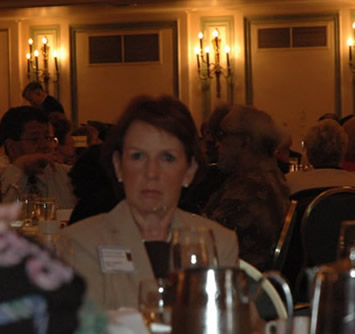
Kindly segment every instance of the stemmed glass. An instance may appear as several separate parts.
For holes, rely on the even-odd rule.
[[[170,272],[174,273],[182,271],[189,268],[200,267],[212,267],[218,265],[218,260],[213,232],[211,229],[204,227],[184,227],[180,228],[174,228],[172,232],[172,237],[170,251]]]

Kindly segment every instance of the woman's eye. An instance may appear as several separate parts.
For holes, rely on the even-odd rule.
[[[134,160],[138,160],[142,158],[143,156],[144,155],[140,152],[135,152],[131,154],[131,159]]]
[[[168,162],[172,162],[176,160],[175,156],[170,153],[167,152],[163,154],[163,160]]]

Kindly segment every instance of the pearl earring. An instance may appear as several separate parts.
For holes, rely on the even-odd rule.
[[[117,179],[120,184],[122,181],[122,180],[119,176]]]
[[[186,182],[183,186],[184,188],[188,188],[189,186],[188,182],[187,184]]]

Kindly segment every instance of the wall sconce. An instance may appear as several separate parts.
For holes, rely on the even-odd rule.
[[[41,53],[43,61],[43,66],[41,69],[39,66],[39,56],[40,54],[38,50],[33,50],[33,42],[32,38],[28,38],[29,51],[26,55],[27,61],[27,74],[28,80],[34,80],[38,81],[43,82],[45,91],[48,93],[49,91],[49,82],[51,76],[49,70],[49,54],[50,48],[47,37],[42,37],[42,44]],[[57,86],[59,83],[59,76],[58,55],[56,51],[53,51],[55,74],[53,81]]]
[[[223,69],[220,63],[220,53],[221,41],[218,29],[214,29],[213,34],[214,38],[212,39],[212,43],[214,51],[214,63],[210,63],[210,46],[203,47],[203,35],[201,32],[198,34],[199,42],[199,47],[195,47],[195,52],[197,60],[198,73],[201,80],[206,80],[216,78],[216,88],[217,98],[220,98],[221,94],[221,86],[220,79],[222,74],[226,78],[230,77],[231,73],[229,53],[231,52],[229,46],[225,47],[226,60],[227,70]]]

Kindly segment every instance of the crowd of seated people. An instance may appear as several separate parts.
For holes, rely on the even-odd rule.
[[[281,132],[269,114],[253,107],[240,105],[222,105],[217,107],[201,127],[200,139],[190,112],[184,104],[172,97],[155,98],[143,96],[132,100],[115,127],[106,127],[100,131],[96,123],[83,125],[75,130],[64,113],[52,111],[48,113],[30,106],[13,107],[5,113],[0,123],[0,138],[4,159],[0,166],[2,202],[14,201],[20,193],[36,188],[40,196],[56,198],[59,208],[73,209],[69,227],[62,231],[63,240],[69,240],[71,245],[65,260],[87,280],[89,297],[106,310],[124,306],[136,306],[139,279],[166,276],[167,265],[163,269],[161,263],[167,263],[169,231],[174,226],[210,226],[215,234],[220,265],[236,265],[238,256],[262,271],[270,270],[273,255],[290,201],[290,196],[302,189],[343,185],[355,186],[355,174],[341,168],[352,164],[351,137],[354,120],[350,119],[342,126],[328,115],[309,130],[304,140],[307,158],[313,166],[311,170],[288,173],[292,142],[291,134]],[[115,279],[103,269],[105,249],[113,246],[128,250],[140,271],[115,273]],[[87,137],[85,147],[75,151],[73,136]]]

